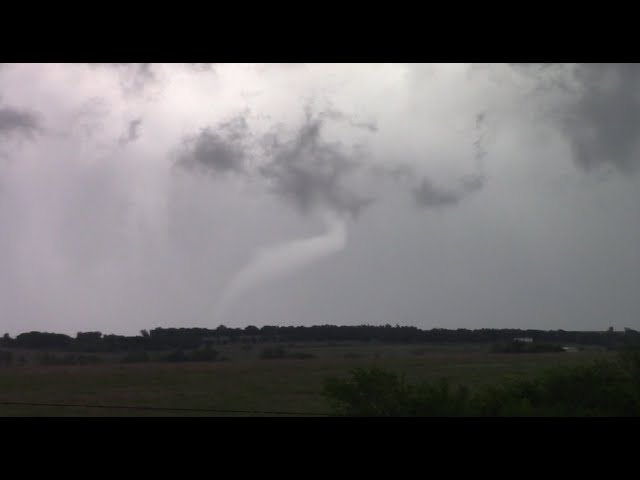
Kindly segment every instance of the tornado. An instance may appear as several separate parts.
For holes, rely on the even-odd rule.
[[[264,284],[293,274],[324,258],[335,254],[344,249],[347,239],[346,223],[339,215],[331,212],[325,211],[320,215],[325,227],[324,233],[310,238],[297,239],[272,246],[259,248],[250,262],[235,275],[223,293],[216,310],[216,317],[221,324],[228,320],[229,313],[239,298]]]

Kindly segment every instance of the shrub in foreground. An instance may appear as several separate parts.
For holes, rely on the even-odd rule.
[[[332,405],[336,414],[351,416],[640,416],[640,350],[626,350],[616,360],[594,363],[578,367],[549,370],[534,378],[506,382],[472,391],[460,386],[452,386],[445,380],[435,383],[408,384],[403,377],[376,367],[354,370],[348,379],[332,378],[325,380],[324,393]]]

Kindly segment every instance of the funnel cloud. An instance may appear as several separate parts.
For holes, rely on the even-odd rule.
[[[216,317],[221,324],[227,322],[230,309],[240,296],[261,285],[291,274],[303,269],[325,257],[341,251],[346,246],[346,228],[345,221],[339,217],[329,212],[324,212],[321,216],[325,229],[324,233],[310,238],[298,239],[270,247],[264,247],[257,250],[254,257],[246,267],[239,271],[230,283],[228,288],[224,291],[217,311]]]

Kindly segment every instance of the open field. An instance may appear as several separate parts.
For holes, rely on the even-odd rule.
[[[302,344],[286,346],[288,352],[312,353],[316,357],[303,360],[290,359],[270,360],[258,359],[263,344],[247,351],[238,346],[219,349],[230,360],[207,363],[166,363],[128,364],[108,363],[92,366],[15,366],[0,368],[0,402],[92,405],[187,409],[202,409],[207,411],[154,410],[0,405],[0,416],[250,416],[255,414],[243,412],[291,412],[329,414],[329,408],[321,393],[323,382],[326,377],[347,375],[353,368],[377,365],[399,373],[405,373],[409,380],[435,380],[447,376],[451,381],[473,387],[498,382],[508,377],[534,374],[550,367],[578,365],[596,359],[608,358],[611,354],[596,351],[544,354],[489,354],[485,346],[383,345],[354,344],[348,345]],[[225,413],[213,410],[239,411]]]

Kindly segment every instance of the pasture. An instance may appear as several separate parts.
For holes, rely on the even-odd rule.
[[[261,359],[260,353],[266,345],[228,345],[216,347],[224,361],[188,363],[153,362],[137,364],[120,364],[117,355],[106,356],[101,364],[86,366],[37,366],[29,352],[15,352],[29,358],[25,366],[0,367],[0,416],[259,416],[326,415],[330,413],[329,406],[321,394],[324,379],[331,376],[345,376],[354,368],[376,365],[404,375],[411,381],[449,379],[454,383],[475,387],[498,382],[508,378],[533,375],[546,369],[561,366],[572,366],[598,359],[608,358],[611,354],[593,349],[575,353],[509,354],[490,354],[487,345],[399,345],[356,343],[299,343],[282,345],[288,353],[307,354],[310,358]],[[22,403],[68,405],[98,405],[106,408],[47,406],[6,405],[11,402]],[[140,408],[110,408],[117,406]]]

